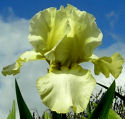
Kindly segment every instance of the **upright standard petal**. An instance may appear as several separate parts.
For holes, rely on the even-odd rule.
[[[48,106],[52,111],[56,111],[58,113],[66,113],[70,111],[70,107],[72,107],[74,112],[77,113],[83,112],[86,108],[89,101],[91,95],[95,86],[96,82],[92,75],[91,75],[90,71],[82,69],[82,67],[77,65],[76,65],[69,69],[66,67],[62,67],[61,70],[56,70],[56,69],[42,77],[40,77],[37,81],[37,87],[40,94],[42,100],[44,104]]]
[[[20,72],[20,68],[23,64],[25,62],[36,60],[40,60],[44,59],[42,55],[39,53],[34,52],[36,51],[27,51],[21,55],[16,61],[15,63],[7,66],[3,68],[2,73],[4,76],[13,74],[14,75],[15,75]]]
[[[111,73],[115,79],[116,78],[120,75],[122,68],[122,67],[124,60],[120,54],[118,53],[113,54],[111,57],[102,57],[100,58],[94,55],[91,57],[92,62],[94,65],[94,71],[97,76],[100,72],[103,73],[106,77],[110,77],[109,76]]]
[[[67,35],[57,46],[53,52],[47,54],[46,57],[51,59],[51,58],[55,56],[55,61],[58,62],[59,62],[63,65],[69,63],[67,64],[78,63],[83,62],[88,60],[88,56],[89,58],[92,54],[94,49],[101,44],[102,38],[103,35],[99,29],[96,24],[95,19],[92,15],[84,11],[80,11],[76,8],[70,5],[68,5],[67,8],[61,8],[66,11],[67,18],[71,29],[70,28],[70,32]]]
[[[65,11],[61,9],[60,10],[56,10],[56,8],[49,8],[47,9],[39,12],[31,19],[30,24],[30,31],[29,40],[30,42],[33,46],[35,50],[35,51],[40,52],[43,54],[48,51],[52,50],[58,43],[59,42],[65,37],[69,29],[68,21],[67,20]]]

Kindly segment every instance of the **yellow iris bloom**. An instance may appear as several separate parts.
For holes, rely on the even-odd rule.
[[[37,80],[37,87],[44,105],[45,104],[52,110],[58,113],[66,113],[70,111],[70,107],[72,107],[75,113],[79,113],[85,110],[89,101],[91,95],[95,86],[96,82],[89,70],[83,69],[78,63],[91,61],[95,67],[94,71],[97,76],[101,71],[107,78],[111,74],[116,78],[118,77],[122,69],[123,59],[120,54],[116,53],[110,57],[102,57],[100,58],[93,54],[94,49],[101,44],[102,38],[103,36],[96,24],[94,16],[84,11],[81,11],[74,7],[69,4],[65,9],[62,5],[58,11],[56,8],[49,8],[39,12],[31,19],[30,24],[30,33],[28,38],[34,49],[33,51],[28,51],[21,55],[14,64],[4,67],[2,71],[3,75],[11,75],[11,74],[15,75],[20,72],[20,68],[24,62],[35,60],[46,60],[50,65],[49,73],[42,77]]]

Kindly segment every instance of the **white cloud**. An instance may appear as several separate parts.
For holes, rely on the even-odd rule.
[[[118,15],[113,11],[112,11],[107,14],[106,15],[106,16],[109,20],[111,17],[118,17]]]
[[[29,21],[25,19],[14,19],[14,17],[12,21],[10,20],[7,22],[6,22],[1,19],[0,20],[0,28],[1,26],[0,33],[0,73],[1,71],[3,66],[13,63],[17,58],[20,54],[26,50],[32,49],[32,48],[27,39],[28,33]],[[22,72],[18,75],[16,77],[18,79],[19,85],[22,92],[22,94],[28,105],[31,110],[34,109],[38,109],[38,112],[41,114],[45,108],[41,102],[35,86],[36,86],[36,79],[46,73],[47,65],[45,62],[39,61],[35,61],[37,62],[29,62],[31,63],[24,64],[24,68],[21,68]],[[12,100],[15,99],[16,99],[15,96],[14,79],[15,77],[11,76],[4,77],[1,73],[0,75],[0,96],[1,94],[0,101],[0,117],[1,119],[5,119],[7,116],[12,105]],[[19,115],[17,115],[17,119],[19,119]]]
[[[123,43],[121,42],[125,43],[124,37],[122,35],[111,32],[110,34],[109,32],[109,36],[111,36],[111,38],[115,40],[115,41],[119,43],[119,42]]]
[[[118,17],[119,17],[117,13],[113,11],[112,11],[108,13],[107,12],[106,17],[109,22],[109,24],[111,28],[114,28],[116,21],[117,23]]]
[[[42,113],[45,108],[45,107],[41,102],[39,95],[36,88],[36,82],[37,78],[43,75],[47,72],[47,68],[48,66],[45,62],[41,61],[37,61],[33,62],[30,62],[26,64],[25,63],[21,69],[21,73],[16,76],[9,76],[5,77],[0,74],[0,96],[1,94],[0,101],[0,117],[1,119],[5,119],[7,116],[12,105],[12,100],[15,99],[14,79],[16,77],[21,90],[23,96],[28,106],[31,110],[33,109],[37,109],[40,114]],[[27,39],[28,35],[29,20],[16,18],[14,17],[5,22],[1,18],[0,21],[0,67],[0,71],[1,71],[3,66],[13,63],[17,58],[20,54],[26,50],[32,49],[32,48]],[[125,48],[125,44],[121,43],[117,43],[105,49],[97,50],[96,53],[100,56],[109,55],[109,56],[118,51],[122,54],[124,54]],[[112,82],[112,77],[108,79],[107,79],[102,75],[99,76],[95,76],[96,80],[105,84],[108,85]],[[117,84],[121,85],[125,84],[125,81],[123,81],[125,77],[125,68],[120,76]],[[83,64],[85,66],[93,71],[93,65]],[[16,118],[19,119],[19,113]],[[125,59],[125,54],[124,57]]]

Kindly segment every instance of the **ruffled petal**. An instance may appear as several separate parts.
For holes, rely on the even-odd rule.
[[[94,49],[101,44],[102,38],[103,36],[101,32],[97,26],[95,20],[94,16],[84,11],[80,11],[76,8],[70,5],[68,5],[66,9],[65,7],[64,9],[66,12],[67,18],[69,22],[70,27],[71,27],[70,31],[67,35],[57,46],[53,52],[47,53],[46,57],[50,60],[54,59],[56,62],[60,62],[63,65],[68,63],[68,64],[84,62],[84,61],[88,61],[88,56],[89,58],[92,54]],[[55,55],[55,60],[54,58]]]
[[[34,52],[36,51],[27,51],[21,55],[16,61],[16,62],[3,68],[2,73],[4,76],[13,74],[14,75],[15,75],[20,72],[20,68],[23,64],[25,62],[36,60],[41,60],[39,59],[43,60],[45,58],[39,53]]]
[[[107,79],[111,73],[112,74],[114,78],[118,78],[119,74],[120,75],[122,68],[122,67],[124,60],[120,54],[118,53],[113,54],[111,57],[102,57],[100,58],[94,55],[92,57],[91,56],[92,62],[94,65],[94,71],[96,75],[99,75],[100,72],[104,74]]]
[[[58,113],[66,113],[70,111],[70,107],[72,107],[74,112],[77,113],[83,112],[86,108],[90,98],[90,96],[92,93],[95,86],[96,82],[92,75],[91,75],[90,71],[86,70],[84,70],[81,66],[75,65],[77,66],[73,66],[70,70],[66,67],[62,67],[61,70],[56,70],[56,69],[42,77],[40,77],[37,81],[37,87],[40,94],[42,100],[44,104],[48,106],[52,111],[56,111]]]
[[[55,47],[58,43],[59,42],[65,37],[69,29],[69,26],[67,20],[65,11],[61,9],[60,10],[56,10],[56,8],[49,8],[39,12],[31,19],[30,24],[30,33],[29,38],[28,36],[30,42],[33,46],[35,50],[35,51],[43,53],[43,54],[48,51],[52,51],[50,50]]]

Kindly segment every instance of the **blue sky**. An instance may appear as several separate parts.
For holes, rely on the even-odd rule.
[[[104,35],[103,42],[103,46],[102,44],[101,48],[106,47],[110,45],[115,42],[119,38],[123,43],[124,39],[125,35],[124,36],[125,26],[125,5],[125,1],[123,0],[83,0],[1,0],[0,3],[0,15],[2,15],[5,20],[6,18],[9,14],[8,8],[12,8],[13,11],[15,15],[16,16],[20,18],[30,19],[31,17],[39,11],[49,7],[55,7],[59,8],[61,4],[62,5],[66,6],[67,4],[71,4],[75,6],[81,10],[84,10],[92,14],[96,17],[96,21],[99,27],[103,33]],[[113,37],[112,34],[113,34],[117,35]]]
[[[32,17],[34,15],[41,10],[45,9],[49,7],[54,7],[58,8],[62,5],[67,6],[65,5],[70,4],[81,10],[87,11],[95,16],[97,25],[102,30],[103,36],[102,45],[97,49],[95,53],[100,56],[111,56],[113,53],[118,52],[125,58],[125,21],[125,0],[0,0],[0,72],[1,72],[2,68],[7,65],[13,63],[17,58],[22,53],[27,50],[32,49],[32,47],[28,41],[29,27],[29,21]],[[45,74],[46,74],[48,65],[44,62],[37,61],[35,62],[31,62],[27,63],[21,68],[21,72],[16,76],[9,76],[5,77],[0,73],[0,93],[1,97],[0,98],[0,119],[5,119],[11,107],[12,101],[15,97],[14,83],[14,79],[17,78],[22,92],[25,100],[28,105],[29,109],[38,109],[38,112],[41,114],[45,108],[41,103],[36,87],[36,82],[37,78]],[[96,80],[102,82],[107,85],[109,85],[113,78],[111,77],[107,79],[103,75],[95,76],[93,72],[92,72]],[[125,87],[125,69],[124,67],[122,73],[117,80],[117,85],[121,85]],[[93,71],[93,66],[88,64],[84,64],[85,68],[88,68]],[[19,114],[16,118],[19,119]]]

